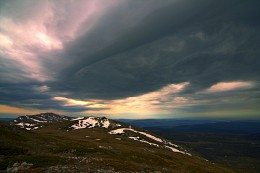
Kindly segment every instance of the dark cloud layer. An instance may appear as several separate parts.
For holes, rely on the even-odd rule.
[[[212,1],[199,1],[179,1],[169,6],[156,10],[150,14],[128,32],[116,39],[113,44],[106,46],[99,51],[90,54],[82,37],[76,45],[70,48],[74,52],[66,52],[70,59],[77,58],[79,59],[71,64],[60,73],[62,81],[62,88],[57,87],[59,91],[63,89],[73,92],[72,97],[92,97],[110,99],[136,95],[144,93],[158,89],[166,84],[183,82],[187,81],[191,82],[190,87],[186,89],[186,92],[194,92],[209,87],[214,84],[221,81],[244,80],[258,80],[259,72],[259,51],[256,49],[259,44],[260,38],[258,18],[260,17],[257,7],[258,1],[230,1],[226,2]],[[112,21],[117,19],[111,18]]]
[[[260,1],[256,0],[247,1],[243,0],[186,0],[164,1],[130,1],[126,0],[98,19],[97,23],[86,33],[84,29],[89,24],[82,22],[78,29],[79,33],[75,40],[65,42],[63,49],[40,55],[43,67],[49,70],[45,73],[52,74],[53,79],[48,81],[40,82],[31,81],[27,79],[14,85],[15,78],[18,82],[23,70],[17,68],[11,60],[3,60],[0,64],[0,85],[0,93],[1,99],[0,104],[22,107],[32,107],[40,109],[54,109],[78,112],[88,110],[100,110],[109,108],[87,108],[83,106],[71,106],[63,107],[64,103],[53,100],[55,96],[64,96],[76,99],[95,99],[112,100],[135,96],[158,90],[166,85],[174,83],[190,82],[182,92],[175,96],[184,96],[199,101],[208,99],[212,101],[207,109],[218,109],[226,103],[212,104],[218,99],[232,97],[232,101],[237,100],[230,93],[214,94],[196,94],[220,82],[237,81],[253,81],[256,87],[246,92],[238,91],[240,98],[246,98],[251,105],[256,109],[260,95],[259,89],[260,75],[260,52],[259,48],[260,42],[260,14],[259,9]],[[65,12],[56,9],[55,18],[60,19],[56,29],[60,29],[66,25],[66,21],[61,16]],[[208,104],[186,108],[185,111],[198,110],[205,110]],[[48,91],[40,92],[37,88],[45,85],[50,87]],[[23,11],[20,17],[27,18],[29,13]],[[232,106],[241,105],[244,99],[241,99]],[[58,8],[60,2],[56,2],[52,7]],[[17,21],[22,20],[16,15],[12,15]],[[57,58],[57,62],[49,61],[53,57]],[[60,6],[69,9],[67,3]],[[9,14],[14,13],[11,7]],[[10,75],[10,68],[14,70]],[[61,34],[58,36],[63,38]]]

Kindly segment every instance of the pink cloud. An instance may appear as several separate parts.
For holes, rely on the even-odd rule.
[[[62,50],[67,42],[75,39],[81,34],[86,34],[91,28],[97,24],[99,18],[103,16],[109,9],[117,5],[120,1],[116,0],[112,0],[106,3],[102,0],[91,1],[91,0],[85,1],[42,1],[41,3],[33,2],[28,6],[26,6],[22,3],[16,3],[5,15],[0,16],[0,37],[1,41],[0,46],[0,55],[5,59],[9,59],[18,63],[12,67],[15,68],[17,66],[25,73],[20,75],[25,78],[28,78],[39,81],[43,81],[52,80],[52,77],[46,68],[43,64],[46,60],[51,63],[53,61],[61,60],[62,57],[58,57],[48,56],[48,53],[58,50]]]
[[[233,82],[221,82],[216,84],[212,86],[208,89],[207,88],[207,92],[211,92],[212,93],[217,92],[232,91],[230,90],[245,89],[251,88],[255,85],[254,84],[253,82],[240,81],[237,81]]]

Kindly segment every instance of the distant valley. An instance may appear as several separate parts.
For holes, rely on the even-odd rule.
[[[188,119],[150,119],[146,120],[123,120],[123,121],[143,128],[165,137],[166,139],[173,140],[178,144],[213,162],[228,166],[243,172],[260,172],[260,125],[260,121],[235,121],[204,119],[205,120],[194,119],[196,120]]]

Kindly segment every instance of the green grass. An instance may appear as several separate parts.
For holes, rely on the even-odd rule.
[[[23,162],[32,163],[33,165],[29,172],[44,172],[52,166],[64,165],[68,167],[75,168],[79,172],[83,170],[109,169],[112,168],[118,171],[155,171],[155,170],[163,172],[214,172],[218,173],[232,172],[232,170],[215,165],[197,157],[193,157],[173,152],[167,149],[159,148],[128,139],[127,137],[108,134],[106,129],[88,129],[68,131],[64,130],[60,130],[60,128],[70,124],[70,122],[50,125],[35,131],[26,131],[19,129],[14,129],[0,126],[1,138],[5,139],[0,141],[0,169],[5,170],[10,165],[17,162]],[[121,141],[114,139],[117,137],[122,137]],[[16,140],[18,139],[27,139],[25,140]],[[84,136],[91,136],[87,138]]]

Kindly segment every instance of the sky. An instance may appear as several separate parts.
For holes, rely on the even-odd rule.
[[[33,114],[43,112],[54,112],[69,115],[105,115],[111,118],[221,118],[227,118],[260,119],[260,21],[259,0],[140,0],[81,0],[0,0],[0,117],[12,117],[25,114]]]

